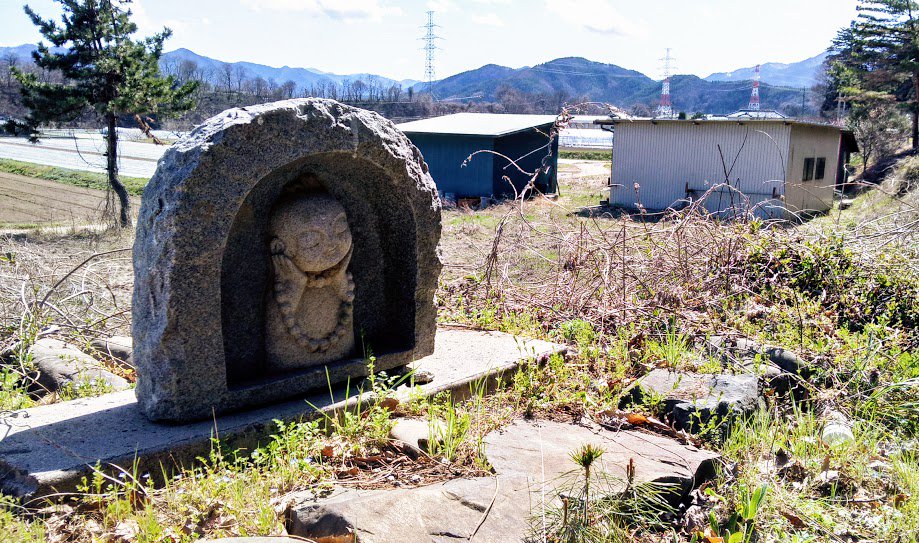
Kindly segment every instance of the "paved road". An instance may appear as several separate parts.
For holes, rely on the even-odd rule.
[[[81,134],[80,137],[62,138],[54,138],[50,137],[42,139],[36,144],[29,143],[26,138],[0,138],[0,158],[5,158],[71,169],[105,173],[105,142],[102,136],[97,134]],[[132,177],[148,178],[152,177],[159,159],[169,147],[137,142],[124,141],[119,143],[119,169],[121,174]]]

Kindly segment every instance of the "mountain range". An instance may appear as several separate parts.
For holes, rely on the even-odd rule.
[[[661,83],[638,72],[614,65],[595,62],[583,58],[571,57],[558,59],[539,65],[517,69],[491,65],[452,76],[435,83],[432,92],[441,100],[463,101],[476,100],[507,102],[508,89],[530,95],[562,95],[565,100],[576,99],[614,104],[620,107],[640,105],[649,106],[658,102],[661,90]],[[752,84],[751,79],[730,81],[709,81],[693,75],[678,75],[671,78],[671,86],[673,106],[676,111],[716,113],[731,113],[745,107],[749,102]],[[806,107],[810,90],[762,83],[760,91],[763,107],[799,114],[803,101]]]
[[[638,105],[652,106],[659,98],[661,83],[637,71],[575,57],[557,59],[531,67],[513,68],[490,64],[437,81],[432,90],[439,100],[462,101],[497,101],[501,94],[505,99],[509,90],[528,95],[554,96],[612,103],[622,107]],[[248,62],[226,63],[183,48],[165,53],[161,59],[162,66],[175,67],[186,61],[194,62],[198,69],[217,74],[228,64],[249,78],[260,77],[281,83],[292,80],[300,89],[313,87],[323,83],[341,84],[345,80],[367,80],[373,76],[384,87],[396,84],[419,91],[427,88],[426,84],[413,80],[396,80],[368,73],[340,75],[311,68],[274,67]],[[691,75],[677,75],[672,78],[673,101],[675,110],[690,112],[728,113],[744,107],[749,99],[753,67],[709,75],[706,79]],[[826,53],[799,62],[789,64],[771,63],[763,64],[761,96],[765,109],[784,109],[807,102],[807,91],[816,81]],[[34,45],[23,45],[16,47],[0,47],[0,59],[12,53],[23,62],[30,60]]]
[[[795,87],[800,88],[813,86],[817,81],[817,77],[830,52],[824,52],[819,55],[796,63],[768,63],[761,65],[761,80],[775,86]],[[756,67],[746,67],[729,72],[715,73],[704,78],[708,81],[739,81],[750,80]]]

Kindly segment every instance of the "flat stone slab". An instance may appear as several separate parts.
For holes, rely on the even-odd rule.
[[[635,483],[663,482],[684,495],[714,473],[716,453],[681,444],[671,439],[638,431],[613,432],[599,428],[553,422],[518,421],[505,428],[491,433],[486,437],[485,455],[496,471],[495,477],[451,480],[445,483],[413,489],[359,491],[337,488],[331,496],[320,498],[309,496],[292,509],[289,528],[291,534],[306,538],[345,537],[354,534],[361,543],[443,542],[465,540],[496,543],[529,540],[532,519],[538,516],[544,504],[549,504],[574,481],[576,468],[570,453],[588,443],[602,448],[605,452],[594,465],[594,472],[625,480],[625,471],[630,462],[635,466]],[[615,492],[622,489],[605,487]]]
[[[475,533],[474,541],[482,543],[521,540],[520,535],[526,534],[531,510],[531,494],[524,476],[498,476],[470,479],[456,479],[442,483],[414,489],[376,490],[337,489],[331,496],[299,504],[291,514],[289,529],[290,534],[310,539],[341,537],[344,542],[349,534],[354,534],[360,543],[391,543],[424,542],[442,543],[468,540]]]
[[[633,386],[631,395],[633,400],[656,396],[663,398],[663,405],[668,417],[678,429],[696,430],[699,425],[708,421],[715,417],[730,417],[751,412],[756,406],[759,396],[759,377],[753,374],[707,374],[681,373],[663,369],[657,369],[650,372]]]
[[[610,431],[597,427],[550,422],[517,421],[506,428],[490,433],[485,439],[485,455],[497,473],[505,475],[519,475],[529,478],[533,486],[546,485],[555,487],[579,476],[578,467],[571,458],[571,453],[588,444],[598,447],[605,452],[594,464],[593,471],[625,482],[627,469],[630,463],[635,467],[634,483],[661,483],[673,485],[673,490],[684,495],[713,474],[713,463],[720,455],[711,451],[680,443],[668,437],[637,430]]]
[[[34,408],[0,415],[0,492],[21,497],[73,490],[82,476],[88,474],[97,462],[130,468],[136,457],[141,471],[157,476],[161,465],[168,469],[193,463],[195,458],[209,451],[212,437],[219,436],[229,448],[253,449],[273,430],[272,420],[290,420],[356,406],[358,395],[345,398],[345,385],[331,391],[319,391],[289,402],[248,411],[215,416],[214,420],[185,425],[170,425],[151,422],[140,412],[133,390]],[[427,397],[445,391],[467,394],[470,386],[482,381],[494,381],[514,372],[522,360],[546,357],[566,349],[562,346],[542,341],[526,340],[502,333],[443,329],[437,332],[434,353],[411,365],[434,376],[433,382],[419,387]],[[398,391],[407,397],[410,391],[407,387]]]
[[[44,338],[36,341],[29,351],[32,357],[32,361],[38,372],[35,384],[44,392],[56,392],[67,386],[83,386],[106,387],[105,390],[110,392],[128,389],[130,385],[127,380],[105,369],[100,361],[84,353],[72,345],[52,338]]]

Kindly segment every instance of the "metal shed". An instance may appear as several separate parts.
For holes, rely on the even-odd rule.
[[[439,191],[444,194],[454,194],[457,198],[480,197],[512,197],[530,181],[530,176],[523,173],[506,158],[512,159],[523,171],[534,172],[541,166],[543,158],[551,152],[551,167],[537,179],[536,188],[545,194],[557,192],[558,139],[554,137],[550,147],[549,134],[557,117],[549,115],[528,115],[460,113],[397,125],[421,151]],[[487,151],[475,155],[463,167],[464,161],[478,151]]]
[[[842,146],[844,131],[835,126],[784,119],[760,118],[722,118],[692,120],[644,119],[603,121],[604,124],[614,123],[615,129],[609,203],[621,207],[657,210],[680,207],[709,193],[703,204],[710,212],[722,214],[751,211],[762,218],[788,218],[827,211],[832,207],[839,169],[845,164],[845,150]]]

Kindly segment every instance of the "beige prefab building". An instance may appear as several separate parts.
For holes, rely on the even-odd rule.
[[[699,199],[710,212],[724,214],[752,211],[755,215],[766,218],[787,218],[826,211],[831,208],[837,183],[851,148],[846,149],[842,129],[833,126],[782,119],[718,119],[676,120],[664,119],[616,120],[609,200],[611,205],[652,211],[683,207]]]

